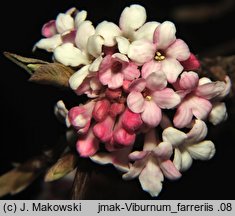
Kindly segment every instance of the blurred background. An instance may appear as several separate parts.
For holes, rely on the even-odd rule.
[[[141,4],[146,8],[148,17],[147,21],[161,21],[169,20],[175,22],[177,29],[177,37],[181,38],[186,41],[193,53],[198,54],[198,58],[235,55],[235,0],[170,0],[166,1],[158,0],[144,0],[140,1],[118,0],[107,1],[99,0],[68,0],[64,1],[52,0],[29,1],[23,0],[19,1],[6,1],[2,2],[0,15],[1,25],[0,55],[1,97],[0,175],[12,168],[12,163],[24,162],[31,157],[39,154],[42,147],[51,146],[58,140],[58,136],[65,130],[53,115],[54,104],[62,98],[68,106],[79,101],[72,93],[49,86],[43,86],[28,82],[29,75],[2,55],[3,50],[29,57],[39,58],[50,61],[51,55],[41,51],[32,54],[32,48],[37,41],[42,38],[40,30],[43,24],[50,20],[55,19],[59,12],[63,12],[72,7],[88,10],[88,18],[96,25],[101,21],[106,20],[118,23],[120,14],[124,7],[134,3]],[[216,146],[217,152],[214,158],[207,162],[195,162],[190,170],[183,174],[182,178],[176,182],[165,181],[163,190],[158,199],[235,199],[234,181],[232,175],[234,168],[234,149],[235,141],[234,128],[235,112],[234,99],[230,99],[227,104],[230,117],[228,121],[211,130],[208,136],[213,140]],[[70,194],[70,185],[65,181],[42,184],[43,178],[39,178],[36,182],[23,192],[13,197],[7,196],[2,198],[7,199],[69,199]],[[148,195],[143,192],[142,199],[151,199]]]

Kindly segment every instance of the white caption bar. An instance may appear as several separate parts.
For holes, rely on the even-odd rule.
[[[0,203],[0,215],[3,216],[47,216],[85,216],[89,215],[98,216],[126,215],[124,216],[133,215],[137,216],[139,215],[143,216],[144,215],[148,216],[155,215],[177,215],[204,216],[208,215],[209,216],[214,215],[223,216],[235,215],[235,200],[188,200],[190,201],[182,200],[150,200],[132,201],[128,200],[124,201],[112,200],[95,200],[91,201],[81,200],[76,201],[64,200],[66,201],[58,200],[43,200],[39,201],[29,200],[18,200],[14,201],[2,200]]]

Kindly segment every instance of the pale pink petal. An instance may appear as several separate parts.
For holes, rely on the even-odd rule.
[[[169,143],[174,147],[176,147],[184,144],[187,138],[187,135],[183,132],[177,129],[172,127],[169,127],[167,128],[163,131],[162,136],[163,141]]]
[[[153,59],[156,51],[155,46],[150,42],[146,40],[140,39],[142,40],[137,40],[131,43],[129,47],[128,53],[128,57],[136,63],[140,65],[142,65],[147,62]]]
[[[144,79],[146,79],[151,73],[160,71],[161,69],[162,64],[161,63],[160,61],[159,61],[152,60],[148,62],[143,65],[141,70],[141,74]]]
[[[128,157],[129,157],[130,160],[135,161],[143,159],[145,156],[146,158],[147,153],[148,155],[149,153],[145,151],[135,151],[131,153],[130,153]]]
[[[193,97],[190,99],[190,103],[189,105],[191,108],[193,115],[198,119],[205,120],[209,114],[212,108],[212,104],[207,100],[202,98],[197,97]]]
[[[79,138],[76,144],[76,148],[81,157],[88,157],[93,155],[98,151],[99,147],[99,142],[97,138],[94,135],[91,128],[90,128],[89,132],[84,136]]]
[[[71,88],[71,89],[76,90],[80,87],[88,75],[89,73],[89,69],[88,71],[89,65],[83,67],[82,68],[73,74],[69,79],[69,84]],[[78,91],[79,93],[79,90]]]
[[[87,56],[72,44],[70,43],[66,43],[58,47],[54,50],[54,56],[57,61],[67,66],[71,66],[75,67],[81,65],[86,65],[90,63],[90,61]]]
[[[223,92],[225,88],[225,83],[220,81],[216,81],[218,82],[213,82],[198,86],[195,92],[196,95],[204,98],[209,100],[210,99],[211,99],[217,96]]]
[[[78,27],[82,22],[86,20],[87,15],[87,11],[83,10],[81,11],[80,11],[76,14],[75,18],[74,22],[75,20],[75,27],[78,28]]]
[[[124,67],[122,71],[123,74],[125,79],[127,80],[131,80],[131,81],[135,79],[139,78],[140,74],[140,72],[137,65],[132,62],[130,62],[127,67]]]
[[[113,75],[111,69],[107,69],[106,71],[101,71],[100,69],[99,74],[99,78],[100,82],[104,85],[108,85],[108,83],[110,83],[112,76]]]
[[[117,25],[111,22],[104,21],[100,23],[99,23],[97,27],[96,28],[96,35],[100,35],[104,40],[104,45],[107,46],[111,46],[109,47],[116,45],[116,41],[115,37],[121,35],[121,31]]]
[[[181,169],[182,158],[180,150],[177,148],[175,148],[174,155],[173,163],[178,170],[180,171]]]
[[[187,143],[196,143],[203,140],[206,137],[208,129],[207,131],[207,128],[206,123],[204,121],[196,119],[194,124],[193,127],[187,134],[188,140],[187,138]]]
[[[111,79],[108,83],[108,87],[111,89],[116,89],[122,86],[123,84],[124,75],[121,73],[112,73]]]
[[[86,50],[87,48],[87,46],[88,38],[94,34],[95,32],[95,30],[91,22],[92,21],[85,21],[81,23],[77,29],[76,37],[75,38],[75,43],[78,48],[82,50]]]
[[[165,49],[169,46],[176,40],[176,35],[175,37],[176,30],[175,26],[172,22],[168,21],[165,21],[157,27],[154,33],[154,42],[157,46],[157,49]]]
[[[81,85],[75,90],[74,90],[77,95],[81,95],[90,90],[90,80],[91,79],[88,78],[84,79]]]
[[[143,25],[145,23],[146,19],[146,11],[144,7],[140,5],[136,4],[134,4],[129,7],[126,7],[121,14],[119,22],[119,25],[122,30],[125,33],[123,34],[129,35],[131,34],[130,31],[132,32],[132,31],[137,29]]]
[[[179,84],[181,89],[193,89],[197,87],[198,85],[199,78],[197,73],[191,71],[189,72],[183,72],[180,77]]]
[[[184,68],[184,70],[188,71],[191,70],[196,70],[200,67],[200,63],[199,61],[194,54],[191,53],[189,58],[187,60],[183,61],[181,61],[181,63]]]
[[[217,125],[222,122],[226,120],[228,116],[225,103],[221,103],[220,102],[213,104],[213,107],[209,115],[209,120],[213,125]]]
[[[230,92],[231,90],[232,83],[230,78],[228,78],[230,77],[226,75],[224,79],[225,83],[225,86],[224,91],[219,94],[216,99],[219,99],[220,100],[227,96]]]
[[[143,26],[142,26],[135,32],[134,33],[134,39],[137,40],[142,39],[146,39],[150,41],[153,41],[153,38],[154,32],[156,28],[160,23],[153,21],[145,23]]]
[[[130,83],[129,86],[128,90],[131,92],[134,91],[138,92],[142,92],[145,88],[146,87],[146,83],[145,79],[141,78],[137,79]]]
[[[151,127],[155,127],[160,123],[162,115],[161,113],[161,109],[156,105],[154,101],[145,101],[144,106],[144,110],[141,115],[142,120],[149,126]]]
[[[151,90],[153,91],[160,90],[166,87],[167,83],[166,74],[161,71],[157,71],[159,72],[154,72],[149,75],[146,79],[146,87]]]
[[[168,47],[164,54],[168,57],[174,58],[180,61],[183,61],[189,58],[190,57],[190,53],[189,48],[186,43],[182,40],[180,39],[176,39],[175,42]]]
[[[99,35],[93,35],[89,37],[87,43],[87,48],[88,54],[89,52],[92,56],[96,57],[96,58],[100,56],[102,52],[102,47],[104,44],[104,39]]]
[[[153,99],[158,106],[163,109],[171,109],[178,105],[181,101],[181,99],[179,95],[175,92],[174,91],[173,89],[169,88],[165,88],[165,89],[158,91],[153,92],[151,95],[153,98]]]
[[[166,178],[171,179],[169,180],[174,180],[178,179],[182,176],[181,174],[175,166],[171,160],[166,160],[168,161],[164,161],[160,163],[160,166],[161,170]]]
[[[181,167],[180,171],[186,171],[192,166],[193,160],[188,151],[187,150],[183,150],[181,153]]]
[[[173,120],[174,125],[178,128],[182,128],[187,126],[192,120],[193,116],[191,108],[188,106],[187,102],[182,102],[177,109],[176,113]]]
[[[119,49],[120,53],[125,54],[129,53],[128,52],[129,47],[130,43],[130,41],[126,38],[121,36],[117,36],[116,39],[118,47],[118,51]]]
[[[145,166],[146,160],[142,159],[144,160],[135,161],[130,167],[129,171],[124,174],[123,174],[122,178],[125,180],[130,180],[135,178],[138,177],[144,168]]]
[[[57,35],[56,23],[55,25],[55,20],[52,20],[48,22],[49,23],[44,24],[41,31],[42,31],[42,35],[45,37],[51,37],[55,35],[56,33]]]
[[[128,96],[127,99],[127,105],[130,110],[135,113],[139,113],[143,112],[144,108],[144,103],[145,101],[141,93],[139,92],[132,91]]]
[[[166,160],[170,158],[173,152],[173,149],[171,143],[167,142],[163,142],[159,143],[157,147],[153,150],[153,154],[157,156],[157,159],[164,160]]]
[[[193,159],[200,160],[207,160],[211,159],[214,155],[216,150],[213,142],[209,140],[206,140],[197,144],[191,145],[187,147],[187,150],[190,154]]]
[[[161,68],[164,73],[166,74],[168,82],[170,83],[174,83],[179,75],[183,70],[183,66],[175,59],[171,58],[166,58],[166,59],[162,61],[162,68]]]
[[[74,21],[72,17],[70,16],[72,15],[60,13],[57,17],[56,20],[56,27],[58,32],[61,33],[65,32],[69,30],[72,30],[74,27]]]
[[[162,173],[157,163],[153,160],[149,160],[145,167],[139,176],[139,180],[141,184],[143,190],[147,192],[152,196],[158,196],[162,189],[162,182],[164,178]]]

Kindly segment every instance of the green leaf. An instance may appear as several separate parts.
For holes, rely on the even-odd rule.
[[[47,182],[49,182],[57,180],[63,177],[75,169],[77,164],[77,156],[74,154],[70,152],[61,157],[47,172],[44,179]]]

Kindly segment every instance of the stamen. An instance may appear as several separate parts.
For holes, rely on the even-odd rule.
[[[147,97],[146,95],[146,99],[147,101],[151,101],[152,97],[148,95]]]
[[[163,56],[158,50],[156,53],[155,60],[160,61],[164,60],[165,58],[164,54]]]

